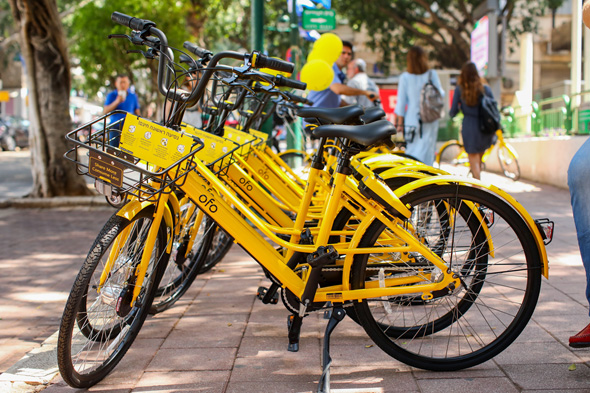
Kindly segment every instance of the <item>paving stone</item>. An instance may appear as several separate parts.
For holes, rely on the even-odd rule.
[[[164,393],[167,392],[194,392],[223,393],[229,379],[230,371],[185,371],[183,372],[145,372],[140,379],[132,391],[133,393],[152,392]]]
[[[283,382],[271,381],[262,383],[260,382],[230,382],[230,383],[225,393],[259,393],[263,389],[268,392],[295,393],[313,393],[317,392],[317,383],[313,382],[307,381],[308,377],[303,377],[300,381],[294,382]]]
[[[253,362],[258,358],[278,358],[288,356],[294,356],[307,359],[312,362],[319,361],[321,354],[320,339],[312,337],[302,337],[300,341],[299,351],[295,353],[287,351],[288,343],[288,339],[280,337],[261,337],[245,336],[241,342],[237,356],[241,358],[254,358]]]
[[[235,356],[237,349],[233,348],[202,348],[174,349],[163,348],[158,351],[156,355],[149,365],[146,371],[198,371],[211,370],[215,371],[232,369]]]
[[[413,374],[416,379],[467,379],[467,380],[475,378],[490,377],[505,377],[504,373],[494,361],[488,361],[476,366],[466,369],[456,371],[440,372],[429,371],[420,369],[413,369]]]
[[[571,364],[567,363],[561,364],[542,364],[506,365],[501,367],[510,379],[523,390],[544,389],[565,389],[590,389],[590,368],[583,364],[576,364],[576,371],[569,371]]]
[[[575,362],[580,360],[575,355],[561,344],[557,342],[544,342],[540,343],[524,342],[521,342],[512,344],[493,359],[500,365],[511,364],[538,364]]]
[[[175,329],[167,338],[163,346],[165,348],[169,348],[230,347],[238,348],[246,327],[247,314],[234,314],[232,315],[214,315],[194,317],[192,316],[182,318],[177,324]]]
[[[286,382],[312,381],[318,379],[321,374],[321,370],[319,358],[311,364],[307,358],[298,356],[297,353],[287,353],[283,357],[277,358],[236,358],[230,381],[230,385],[236,382],[257,382],[263,384],[279,381]]]
[[[418,380],[417,383],[420,389],[425,392],[444,391],[452,391],[456,393],[471,393],[475,391],[484,391],[487,393],[502,393],[519,392],[519,389],[511,383],[510,379],[503,377],[485,377],[483,378],[458,378],[436,379],[426,379]]]
[[[419,392],[418,384],[406,365],[401,368],[389,367],[386,365],[367,364],[362,360],[359,365],[355,366],[340,367],[336,366],[331,367],[331,388],[336,392],[347,389],[353,392],[375,391],[388,392]]]

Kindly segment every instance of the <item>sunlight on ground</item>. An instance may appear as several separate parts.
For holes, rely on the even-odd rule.
[[[541,188],[525,180],[514,181],[500,174],[484,171],[482,174],[482,182],[492,184],[509,193],[536,192],[540,192]],[[471,178],[468,167],[459,167],[448,165],[444,165],[440,168],[454,175]]]
[[[30,302],[42,302],[46,303],[51,302],[62,302],[67,301],[68,293],[64,292],[38,292],[24,293],[13,293],[10,297],[15,300]]]

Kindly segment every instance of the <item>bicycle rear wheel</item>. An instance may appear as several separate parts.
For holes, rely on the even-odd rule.
[[[505,176],[515,181],[517,181],[520,177],[520,169],[517,158],[513,152],[508,148],[504,145],[499,146],[497,154],[502,169]]]
[[[165,268],[168,256],[165,252],[166,232],[164,224],[160,226],[139,296],[131,306],[132,293],[135,287],[135,271],[141,260],[148,232],[152,225],[153,209],[146,209],[131,220],[114,215],[107,222],[96,239],[75,281],[66,304],[60,327],[57,352],[59,370],[65,382],[74,388],[87,388],[102,380],[119,362],[132,344],[147,316],[156,288]]]
[[[369,299],[355,303],[355,313],[363,327],[376,344],[391,356],[411,366],[434,371],[451,371],[474,366],[490,359],[511,344],[523,330],[533,313],[539,294],[541,278],[541,265],[538,249],[527,225],[513,208],[490,192],[459,185],[445,185],[416,191],[403,198],[403,202],[411,205],[413,211],[437,212],[410,219],[408,223],[426,241],[437,233],[446,233],[446,245],[441,255],[447,266],[461,279],[462,285],[449,292],[433,293],[433,299],[425,300],[408,286],[408,295]],[[412,274],[400,255],[376,253],[355,256],[352,274],[352,285],[354,289],[364,288],[367,282],[391,277],[402,266],[405,274]],[[379,222],[374,222],[361,241],[361,247],[380,247],[381,238],[389,231]],[[423,266],[417,266],[413,275],[437,274],[419,254],[409,253]],[[436,206],[444,205],[449,214],[445,217]],[[488,252],[488,245],[494,245]]]
[[[209,250],[206,258],[199,272],[200,275],[210,270],[223,259],[232,247],[234,240],[224,229],[217,225],[209,217],[208,220],[213,227],[209,230],[213,232]]]
[[[179,233],[174,236],[171,255],[165,271],[150,308],[150,314],[156,314],[169,308],[185,294],[201,271],[208,256],[214,234],[215,224],[204,215],[197,223],[199,209],[191,209],[185,205],[181,207],[181,215],[185,215],[192,211],[191,217],[180,217],[185,226],[179,229]],[[188,246],[192,249],[187,250]]]

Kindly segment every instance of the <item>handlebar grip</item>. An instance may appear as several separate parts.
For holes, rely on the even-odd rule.
[[[130,28],[134,30],[143,30],[148,27],[152,26],[156,27],[156,23],[148,20],[145,20],[129,16],[125,14],[118,12],[113,12],[111,16],[112,21],[119,24]]]
[[[194,54],[200,58],[203,58],[213,54],[209,50],[202,48],[188,41],[184,41],[183,47]]]
[[[292,73],[294,70],[294,64],[286,61],[269,57],[258,52],[253,52],[251,58],[252,66],[256,68],[267,68],[283,72]]]
[[[275,85],[279,87],[288,87],[300,90],[305,90],[307,86],[307,84],[303,82],[291,79],[284,77],[281,75],[277,75],[275,78]]]
[[[289,92],[285,92],[287,93],[283,93],[289,98],[290,101],[300,103],[307,104],[311,104],[310,101],[303,97],[296,94],[291,93]]]

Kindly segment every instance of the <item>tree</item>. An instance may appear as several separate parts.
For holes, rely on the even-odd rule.
[[[404,54],[409,47],[416,44],[429,48],[432,59],[442,67],[459,69],[470,57],[470,34],[476,22],[472,13],[483,0],[439,0],[435,1],[421,0],[376,0],[370,1],[342,0],[334,3],[339,15],[347,17],[352,27],[359,30],[363,25],[374,40],[370,45],[372,49],[380,51],[383,55],[383,67],[388,68],[393,52],[399,66],[405,63],[405,56],[399,56],[401,50]],[[543,14],[547,6],[548,0],[530,2],[525,0],[506,0],[500,15],[505,15],[508,25],[508,37],[510,41],[516,40],[521,33],[535,31],[537,26],[535,18]]]
[[[69,112],[70,68],[66,42],[55,0],[9,0],[19,36],[21,52],[25,63],[29,105],[31,153],[33,178],[34,183],[31,196],[40,197],[48,197],[70,195],[87,195],[91,194],[83,178],[76,173],[75,166],[63,157],[68,148],[64,136],[65,132],[71,130],[71,120]]]
[[[92,97],[109,83],[113,87],[116,75],[122,73],[139,77],[140,80],[134,80],[143,109],[148,103],[155,102],[162,103],[163,99],[158,92],[157,81],[157,60],[146,60],[140,53],[127,53],[128,50],[147,50],[147,47],[138,47],[123,39],[108,39],[109,34],[129,34],[130,30],[111,21],[111,12],[118,11],[136,17],[154,21],[159,29],[166,33],[170,46],[181,48],[184,41],[192,39],[187,30],[186,18],[190,10],[190,2],[186,0],[173,2],[154,0],[131,2],[123,0],[105,0],[100,2],[90,2],[79,8],[66,23],[69,30],[72,56],[83,71],[83,78],[76,87]]]

